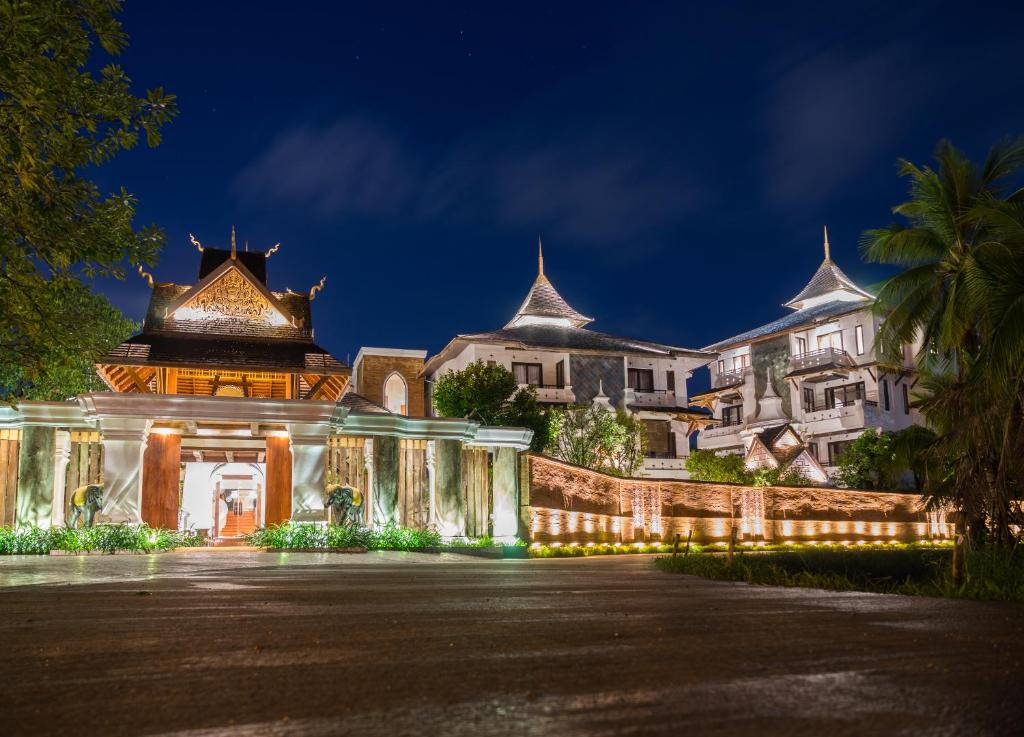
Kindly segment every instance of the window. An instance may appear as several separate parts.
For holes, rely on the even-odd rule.
[[[820,460],[819,456],[818,443],[816,442],[811,442],[807,444],[807,448],[811,454],[816,460]]]
[[[830,348],[836,350],[843,350],[842,334],[840,330],[834,332],[817,336],[817,348],[820,350]]]
[[[909,415],[910,409],[908,386],[904,383],[902,386],[902,390],[903,408],[904,413]]]
[[[653,392],[654,388],[654,374],[653,370],[645,369],[638,369],[628,368],[628,387],[637,392]]]
[[[803,412],[811,412],[815,411],[815,397],[813,388],[803,388]]]
[[[675,371],[668,371],[666,374],[666,388],[668,392],[675,393]]]
[[[722,426],[733,426],[741,424],[742,416],[742,405],[726,406],[722,408]]]
[[[384,386],[384,406],[391,412],[402,415],[407,415],[407,385],[405,379],[397,372],[392,372],[385,381]]]
[[[890,399],[889,384],[887,379],[882,379],[881,384],[882,391],[883,411],[890,411]]]
[[[826,388],[825,393],[825,402],[826,408],[831,409],[849,406],[855,402],[864,398],[864,383],[861,382],[842,386]]]
[[[561,360],[556,363],[555,370],[555,387],[561,389],[565,387],[565,369],[564,360]]]
[[[494,366],[496,365],[496,361],[494,360],[488,360],[486,363],[487,366]]]
[[[832,442],[828,443],[828,465],[836,465],[836,463],[842,454],[847,449],[853,444],[854,440],[846,440],[842,441]]]
[[[749,354],[741,354],[733,357],[733,371],[740,372],[749,366]]]
[[[807,342],[806,338],[802,337],[796,337],[796,355],[802,355],[807,353]]]
[[[542,386],[542,368],[541,364],[524,363],[514,363],[512,365],[512,371],[516,381],[520,385]]]
[[[726,372],[725,364],[725,360],[719,360],[718,363],[718,372],[720,376]]]
[[[855,333],[856,351],[858,356],[864,354],[865,350],[863,326],[858,324],[855,328]]]

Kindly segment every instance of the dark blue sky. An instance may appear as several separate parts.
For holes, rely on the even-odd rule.
[[[164,226],[169,242],[154,273],[158,280],[192,282],[199,256],[186,240],[189,230],[206,244],[226,246],[232,222],[254,249],[283,244],[269,264],[271,288],[304,290],[327,274],[327,287],[314,303],[317,341],[343,359],[362,345],[438,349],[456,333],[501,327],[514,312],[535,275],[536,234],[544,236],[547,272],[566,300],[608,332],[698,347],[777,317],[821,261],[821,225],[829,225],[833,256],[853,278],[869,286],[887,272],[860,264],[856,242],[865,229],[887,224],[906,187],[894,174],[898,156],[925,162],[941,136],[979,157],[998,137],[1024,133],[1024,55],[1021,50],[1022,6],[975,3],[716,3],[466,3],[309,3],[128,0],[123,19],[132,44],[120,61],[140,89],[161,85],[178,96],[180,113],[157,150],[140,147],[104,167],[100,181],[106,189],[123,184],[140,198],[139,221]],[[148,293],[140,279],[103,287],[123,310],[141,319]]]

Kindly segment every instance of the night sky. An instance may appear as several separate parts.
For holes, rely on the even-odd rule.
[[[132,44],[119,60],[140,90],[161,85],[178,96],[180,113],[157,150],[142,146],[104,166],[98,181],[107,190],[123,184],[140,199],[139,222],[164,226],[169,240],[154,274],[158,281],[194,282],[199,260],[187,232],[209,245],[227,246],[231,224],[255,250],[283,243],[269,263],[271,289],[306,290],[326,273],[328,285],[313,305],[317,342],[343,360],[363,345],[438,350],[456,333],[499,328],[512,316],[536,274],[536,236],[543,234],[547,273],[566,300],[607,332],[697,348],[775,318],[821,262],[821,225],[829,226],[833,257],[857,282],[870,287],[888,272],[859,263],[857,243],[863,230],[887,224],[907,185],[895,176],[898,156],[925,163],[942,136],[978,157],[999,137],[1024,133],[1023,5],[974,3],[719,3],[717,8],[688,3],[445,3],[240,3],[128,0],[123,20]],[[134,276],[103,288],[131,317],[141,320],[149,293]]]

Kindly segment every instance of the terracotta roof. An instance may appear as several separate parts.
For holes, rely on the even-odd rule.
[[[115,364],[176,366],[198,368],[213,368],[300,372],[315,374],[348,375],[350,370],[323,349],[310,341],[299,341],[256,339],[228,339],[216,336],[185,335],[169,333],[143,333],[128,340],[110,352],[101,362]]]
[[[784,305],[798,310],[804,301],[816,297],[823,296],[835,291],[848,291],[862,296],[867,299],[873,299],[872,295],[859,287],[827,256],[811,279],[798,295]]]
[[[506,327],[511,327],[525,317],[537,317],[560,318],[569,320],[574,326],[580,327],[594,320],[585,316],[575,310],[564,300],[544,274],[540,272],[531,288],[516,314]]]
[[[348,408],[352,413],[361,414],[393,414],[383,406],[364,397],[352,391],[347,391],[338,402],[340,406]]]

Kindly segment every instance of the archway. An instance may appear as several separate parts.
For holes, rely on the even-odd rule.
[[[406,415],[408,408],[408,389],[407,384],[403,376],[397,372],[392,372],[387,378],[384,384],[384,406],[391,412],[397,414]]]

